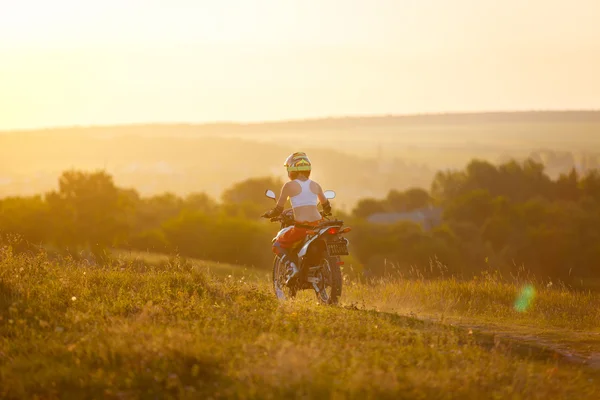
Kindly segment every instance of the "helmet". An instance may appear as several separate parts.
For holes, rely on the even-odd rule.
[[[303,152],[295,152],[289,156],[286,160],[284,165],[287,169],[288,173],[292,172],[301,171],[311,171],[311,163],[307,155]]]

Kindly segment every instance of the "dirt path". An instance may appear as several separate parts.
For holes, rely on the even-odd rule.
[[[600,332],[586,331],[577,331],[566,329],[545,329],[528,326],[486,322],[462,317],[448,317],[440,318],[440,314],[428,313],[415,314],[407,310],[391,309],[379,306],[375,310],[425,322],[454,328],[462,334],[472,335],[478,345],[489,349],[502,348],[523,357],[544,360],[553,360],[558,362],[579,365],[600,375]]]
[[[587,367],[600,372],[600,332],[593,332],[561,330],[541,330],[523,326],[510,327],[492,324],[484,324],[473,322],[462,322],[458,319],[442,321],[431,316],[419,316],[418,319],[429,322],[451,326],[473,336],[479,345],[490,348],[497,347],[504,347],[517,354],[527,357],[546,359],[553,359],[557,361],[575,364]]]
[[[454,325],[462,329],[477,332],[478,336],[489,342],[498,342],[506,344],[521,353],[523,352],[536,353],[569,362],[586,366],[600,371],[600,352],[596,351],[586,351],[579,348],[582,346],[573,346],[568,344],[574,337],[565,338],[564,342],[557,338],[552,338],[545,334],[521,333],[517,333],[501,330],[494,330],[487,326],[483,325]]]

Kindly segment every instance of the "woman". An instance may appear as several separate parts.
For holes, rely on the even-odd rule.
[[[281,191],[276,207],[262,216],[266,218],[272,218],[278,216],[282,213],[285,202],[290,199],[296,224],[300,225],[317,226],[322,220],[322,216],[317,207],[318,202],[322,203],[323,210],[326,214],[331,214],[331,206],[321,187],[317,182],[310,180],[311,168],[311,163],[305,152],[296,152],[288,157],[284,165],[287,170],[290,181],[285,183]],[[308,229],[304,227],[294,226],[278,238],[273,245],[273,252],[280,256],[285,265],[292,270],[286,285],[299,274],[297,255],[289,251],[294,245],[305,238]]]

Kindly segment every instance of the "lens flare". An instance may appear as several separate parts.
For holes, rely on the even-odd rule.
[[[522,289],[517,298],[514,305],[515,310],[519,312],[526,312],[531,306],[535,297],[535,288],[531,285],[525,285]]]

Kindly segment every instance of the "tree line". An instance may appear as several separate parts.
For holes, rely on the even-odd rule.
[[[258,266],[269,265],[272,259],[269,248],[273,229],[256,218],[272,205],[272,201],[264,197],[264,187],[279,187],[282,182],[269,178],[250,179],[234,185],[223,193],[220,203],[204,193],[193,193],[185,197],[169,193],[147,197],[141,197],[137,191],[118,187],[111,176],[104,171],[88,172],[72,170],[63,173],[59,180],[58,189],[41,195],[22,197],[10,197],[0,200],[0,231],[4,236],[17,235],[22,238],[19,245],[21,250],[42,246],[54,252],[74,254],[86,253],[97,258],[107,257],[109,249],[125,249],[182,255],[224,262]]]
[[[443,209],[442,223],[427,232],[414,223],[404,222],[382,226],[362,222],[356,232],[355,249],[358,257],[377,275],[382,274],[386,260],[405,272],[414,266],[427,266],[440,263],[447,267],[446,272],[460,276],[477,274],[483,269],[491,268],[506,274],[516,274],[524,270],[541,279],[560,280],[566,283],[592,285],[600,276],[600,171],[591,169],[582,175],[575,168],[553,180],[544,171],[544,165],[531,159],[521,162],[511,161],[498,165],[475,159],[462,170],[441,171],[437,173],[428,192],[417,189],[400,194],[393,191],[384,199],[363,199],[354,210],[355,217],[362,217],[376,210],[409,210],[416,207],[437,206]]]
[[[597,266],[600,254],[600,171],[593,169],[582,174],[574,169],[554,179],[547,174],[543,164],[532,159],[521,162],[512,160],[498,165],[474,159],[462,170],[438,171],[429,189],[413,188],[404,191],[392,190],[382,199],[366,198],[359,201],[351,213],[338,215],[354,228],[349,235],[355,271],[370,276],[381,276],[393,270],[402,273],[432,265],[444,265],[444,272],[464,277],[477,274],[484,268],[493,268],[512,275],[523,268],[544,279],[558,279],[569,283],[592,282],[600,276]],[[273,258],[269,244],[279,226],[260,219],[260,215],[274,204],[263,195],[266,188],[280,188],[282,181],[271,178],[252,178],[235,184],[223,192],[218,201],[203,193],[194,193],[184,197],[168,193],[143,198],[136,190],[118,187],[105,171],[88,172],[71,170],[61,174],[57,189],[37,196],[4,198],[0,200],[0,231],[2,235],[17,234],[23,238],[21,249],[41,246],[54,251],[76,253],[87,251],[101,258],[112,248],[167,253],[269,269]],[[374,213],[400,213],[432,207],[442,208],[442,222],[430,230],[410,221],[385,224],[370,223],[367,218]]]

